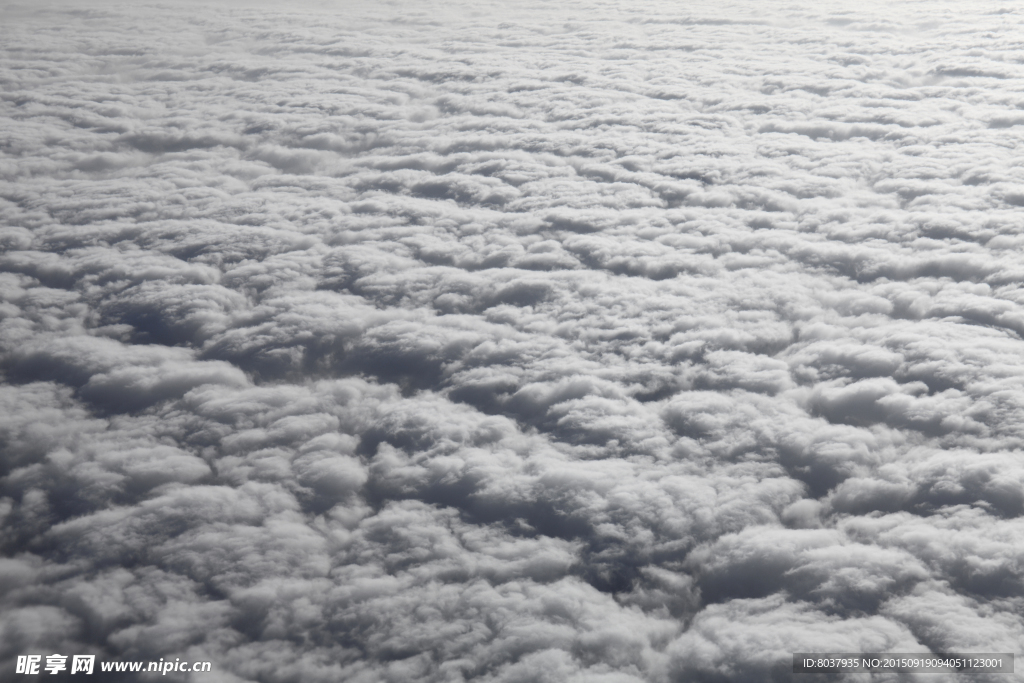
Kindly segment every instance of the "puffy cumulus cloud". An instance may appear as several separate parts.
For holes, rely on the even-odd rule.
[[[103,4],[4,4],[0,44],[0,667],[8,677],[18,654],[64,652],[118,659],[209,659],[221,681],[650,682],[788,680],[793,651],[1019,651],[1024,649],[1024,493],[1024,231],[1019,10],[1001,3],[795,3],[769,8],[757,3],[421,4]]]

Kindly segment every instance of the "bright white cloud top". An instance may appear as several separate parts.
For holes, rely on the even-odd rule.
[[[0,8],[0,516],[0,666],[6,677],[21,653],[96,654],[99,659],[210,659],[218,682],[787,681],[792,651],[1024,651],[1024,54],[1024,10],[1005,2],[763,3],[318,4],[298,10],[247,5],[13,5]]]

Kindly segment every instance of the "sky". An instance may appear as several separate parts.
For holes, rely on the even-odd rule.
[[[2,1],[0,24],[0,681],[12,680],[20,654],[95,654],[98,660],[210,660],[213,672],[159,679],[235,683],[706,683],[780,681],[982,681],[992,676],[791,674],[793,652],[1024,652],[1024,10],[1010,2],[523,1],[26,3]]]

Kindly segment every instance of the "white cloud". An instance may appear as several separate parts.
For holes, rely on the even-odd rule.
[[[98,2],[4,7],[0,159],[0,668],[29,651],[96,653],[101,658],[210,660],[223,681],[670,681],[787,679],[792,651],[1015,651],[1023,643],[1021,554],[1024,294],[1021,289],[1021,80],[1014,54],[1021,13],[998,3],[796,4],[768,9],[753,2],[579,6],[187,4],[121,6]]]

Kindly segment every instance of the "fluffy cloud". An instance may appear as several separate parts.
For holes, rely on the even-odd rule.
[[[1024,510],[1024,296],[1020,287],[1024,178],[1014,152],[1024,131],[1015,40],[1021,14],[997,3],[797,4],[768,9],[754,3],[483,7],[479,5],[121,5],[7,5],[4,9],[0,161],[0,667],[9,676],[20,653],[96,653],[100,659],[208,659],[222,681],[596,681],[608,683],[787,680],[793,651],[1005,651],[1024,645],[1021,515]]]

